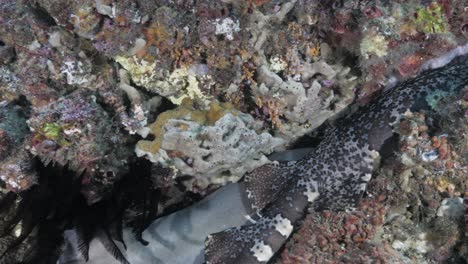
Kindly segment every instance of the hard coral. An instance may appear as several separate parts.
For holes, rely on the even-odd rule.
[[[400,121],[392,125],[399,135],[400,149],[390,156],[382,155],[383,170],[371,182],[367,190],[370,194],[364,201],[370,200],[377,203],[370,206],[377,208],[385,208],[385,225],[380,218],[368,221],[373,225],[349,225],[356,217],[362,222],[359,214],[368,209],[358,208],[358,212],[343,213],[341,218],[335,217],[341,213],[323,212],[321,216],[310,212],[301,228],[286,247],[282,255],[283,262],[296,263],[327,263],[330,259],[332,263],[355,263],[384,262],[391,258],[390,263],[421,262],[441,262],[462,259],[457,252],[460,241],[461,220],[461,193],[466,187],[466,166],[461,164],[444,167],[446,161],[439,156],[439,148],[443,145],[452,149],[445,158],[452,159],[454,164],[463,161],[457,152],[466,150],[463,146],[455,151],[452,141],[464,136],[466,129],[466,119],[457,119],[466,116],[466,109],[462,107],[464,99],[457,98],[456,102],[449,100],[439,100],[433,104],[438,113],[426,116],[428,114],[406,112]],[[373,228],[375,236],[368,240],[360,241],[362,232],[352,233],[357,229],[369,227]],[[424,159],[422,155],[436,147],[434,160]],[[441,128],[448,131],[455,131],[458,136],[448,137],[440,132]],[[374,198],[391,193],[386,199]],[[441,135],[440,137],[431,139],[431,134]],[[439,179],[445,179],[443,185],[437,183]],[[446,121],[455,117],[456,121]],[[332,225],[336,219],[339,223]],[[443,199],[448,196],[453,198]],[[331,223],[325,219],[331,219]]]
[[[5,184],[8,190],[15,192],[19,192],[24,191],[32,187],[33,185],[38,183],[37,173],[34,169],[34,165],[35,163],[31,154],[24,149],[20,149],[13,154],[3,160],[0,161],[0,178]]]
[[[0,66],[0,100],[3,101],[11,101],[18,98],[19,96],[18,81],[19,81],[17,77],[11,70],[4,66]]]
[[[461,29],[466,24],[466,12],[461,9],[461,1],[412,1],[408,2],[382,1],[345,1],[340,5],[335,5],[331,8],[319,7],[311,7],[319,17],[315,26],[327,33],[324,40],[334,48],[359,56],[363,78],[363,83],[359,92],[359,101],[366,101],[377,91],[388,85],[388,77],[396,72],[399,78],[407,78],[418,73],[425,62],[446,52],[455,46],[466,42]],[[378,71],[373,69],[377,67]]]
[[[351,103],[354,97],[353,88],[356,82],[356,78],[349,73],[349,69],[340,65],[329,65],[323,61],[319,61],[314,63],[301,65],[302,70],[300,77],[300,81],[289,80],[285,81],[277,74],[273,72],[265,66],[261,66],[258,70],[258,84],[252,85],[252,93],[255,98],[256,104],[260,108],[259,112],[266,112],[269,120],[276,129],[276,135],[283,138],[288,142],[297,138],[311,131],[319,126],[327,119],[335,115],[344,109],[347,105]],[[333,90],[337,90],[336,94]]]
[[[188,183],[189,187],[198,186],[203,187],[210,183],[224,184],[230,181],[236,181],[246,172],[267,162],[263,154],[268,154],[277,146],[283,142],[279,139],[275,138],[266,133],[256,134],[257,125],[251,116],[237,111],[229,104],[220,104],[212,102],[209,109],[205,110],[204,107],[198,108],[194,101],[185,98],[180,107],[174,110],[167,111],[159,115],[155,123],[150,126],[151,132],[156,138],[152,141],[140,141],[137,145],[136,152],[138,156],[146,155],[154,162],[159,162],[166,166],[172,166],[182,174],[194,176],[196,183]]]
[[[388,42],[383,35],[365,35],[365,36],[362,40],[360,45],[361,55],[366,59],[368,59],[371,54],[375,55],[379,57],[382,57],[388,54]]]
[[[157,62],[150,63],[144,60],[141,60],[134,56],[135,57],[116,57],[116,61],[120,63],[129,73],[132,79],[137,85],[145,87],[149,91],[157,93],[162,96],[169,97],[173,103],[180,104],[184,98],[188,97],[193,99],[197,97],[200,98],[208,97],[202,93],[199,86],[199,82],[196,75],[187,68],[185,67],[176,69],[171,73],[163,74],[156,72]]]

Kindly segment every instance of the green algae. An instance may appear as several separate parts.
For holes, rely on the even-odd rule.
[[[442,33],[447,31],[448,27],[441,5],[433,1],[429,6],[422,8],[418,8],[415,15],[415,22],[419,30],[425,33]]]

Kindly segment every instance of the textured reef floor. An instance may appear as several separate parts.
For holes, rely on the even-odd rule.
[[[240,194],[247,177],[273,164],[271,160],[296,160],[325,140],[345,117],[372,103],[381,94],[428,69],[440,67],[468,49],[468,9],[462,0],[357,1],[279,0],[69,0],[1,0],[0,5],[0,264],[31,263],[103,263],[99,258],[105,256],[108,262],[201,263],[205,236],[256,219],[244,205]],[[468,258],[468,83],[457,96],[449,99],[443,89],[426,100],[432,111],[418,110],[406,112],[391,128],[392,142],[387,142],[374,166],[371,180],[358,204],[346,210],[315,210],[311,208],[292,225],[290,238],[276,253],[255,255],[258,262],[283,263],[466,263]],[[264,177],[266,187],[275,179]],[[200,217],[185,222],[187,215]],[[171,227],[157,230],[158,224]]]

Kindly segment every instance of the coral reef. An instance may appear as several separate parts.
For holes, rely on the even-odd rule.
[[[0,105],[0,142],[2,143],[0,149],[0,159],[4,159],[13,151],[15,151],[14,147],[21,144],[26,136],[30,133],[26,122],[26,116],[24,116],[24,111],[21,107],[3,102]]]
[[[467,128],[466,116],[466,87],[460,98],[454,102],[440,102],[436,104],[437,114],[432,116],[429,124],[424,114],[420,113],[408,113],[404,120],[400,122],[399,130],[400,136],[400,151],[397,156],[397,162],[389,164],[383,167],[383,175],[394,181],[392,189],[399,198],[392,198],[390,203],[392,219],[389,226],[385,228],[383,237],[390,241],[394,239],[392,246],[405,258],[415,259],[422,261],[429,259],[436,262],[451,261],[460,261],[464,258],[462,246],[456,242],[461,238],[463,208],[462,204],[464,192],[468,188],[466,180],[466,144],[459,144],[467,140],[463,135]],[[442,131],[448,133],[435,136]],[[454,120],[448,121],[448,115]]]
[[[131,151],[130,142],[118,132],[118,128],[111,121],[107,113],[98,104],[94,95],[77,91],[35,111],[29,119],[28,124],[32,131],[29,142],[30,152],[39,157],[44,164],[51,162],[57,163],[63,166],[67,165],[79,174],[85,173],[83,180],[84,188],[90,187],[86,195],[89,202],[93,203],[101,198],[107,192],[102,188],[108,188],[128,170],[128,158]],[[116,144],[121,146],[117,149],[113,148]],[[103,175],[96,178],[92,175]]]
[[[158,103],[157,97],[149,96],[132,89],[125,75],[116,76],[118,70],[106,62],[104,57],[97,52],[89,40],[79,38],[72,32],[67,30],[68,21],[75,25],[89,23],[89,30],[78,31],[78,35],[88,36],[95,31],[102,17],[94,12],[94,1],[85,1],[81,7],[79,3],[73,3],[62,9],[62,4],[51,2],[33,3],[22,5],[21,1],[11,1],[1,5],[2,21],[10,21],[3,23],[0,45],[5,56],[5,60],[0,67],[0,101],[12,104],[21,104],[28,120],[27,128],[34,131],[24,142],[16,145],[16,151],[22,155],[8,157],[9,169],[4,168],[4,173],[10,175],[20,171],[33,168],[36,154],[45,163],[52,162],[63,165],[70,165],[79,174],[86,169],[86,176],[83,185],[95,190],[89,192],[89,202],[93,203],[105,197],[112,188],[113,183],[128,170],[128,165],[124,161],[130,159],[133,139],[120,128],[124,128],[132,134],[145,132],[146,118],[152,116]],[[52,17],[47,8],[65,15]],[[117,152],[110,151],[114,144],[122,145]],[[31,176],[28,187],[38,180]],[[74,9],[80,10],[78,16],[71,15]],[[116,113],[117,119],[111,119]],[[127,97],[132,101],[127,104]]]
[[[196,98],[203,98],[207,104],[216,97],[223,96],[234,99],[238,96],[245,97],[244,80],[264,64],[268,64],[264,58],[274,53],[287,59],[283,62],[282,77],[287,81],[291,78],[298,78],[298,69],[303,68],[305,72],[303,94],[310,85],[309,80],[315,72],[308,59],[303,61],[298,55],[298,49],[293,47],[289,50],[277,49],[264,51],[265,43],[266,32],[269,20],[278,26],[293,8],[296,1],[292,1],[281,7],[272,3],[256,4],[250,6],[240,3],[235,5],[222,3],[210,4],[201,1],[195,6],[196,14],[186,13],[178,20],[174,19],[181,9],[195,7],[188,3],[156,7],[146,4],[140,4],[138,9],[131,2],[93,1],[86,1],[80,4],[72,4],[61,10],[56,1],[39,1],[38,5],[30,7],[45,17],[50,24],[70,27],[81,37],[88,40],[86,49],[92,52],[101,52],[105,55],[113,58],[128,71],[132,82],[150,92],[167,97],[176,104],[180,104],[185,97]],[[89,86],[98,77],[87,53],[73,54],[67,48],[73,46],[68,32],[61,30],[50,31],[48,43],[40,42],[32,46],[54,55],[44,64],[54,77],[70,85]],[[296,119],[304,117],[314,124],[299,124],[283,130],[287,144],[321,124],[325,118],[341,111],[343,107],[352,101],[351,85],[333,79],[333,74],[327,73],[326,89],[320,89],[324,96],[324,102],[317,104],[317,108],[327,112],[314,121],[310,113],[298,113]],[[292,102],[283,107],[273,100],[253,97],[259,104],[251,105],[238,101],[236,107],[245,110],[253,107],[268,114],[257,117],[276,126],[290,122],[284,115],[291,111],[282,108],[293,108],[297,106],[299,112],[308,102]],[[146,117],[142,117],[148,109],[138,109],[134,107],[130,119],[122,113],[122,122],[131,133],[143,133]],[[291,39],[284,39],[289,43],[300,41],[302,46],[311,40],[317,43],[312,35],[304,38],[298,33]],[[256,25],[245,29],[253,34],[246,42],[240,39],[243,33],[239,24],[246,22]],[[327,53],[325,47],[320,54],[319,43],[308,48],[315,59]],[[198,32],[186,24],[194,19],[193,15],[199,15],[200,24]],[[252,68],[240,76],[232,70],[245,68],[246,63],[253,63]],[[233,19],[235,15],[245,14],[246,9],[252,9],[252,16],[247,16],[243,19]],[[66,53],[65,59],[54,58],[55,54],[52,47]],[[58,96],[49,86],[43,86],[47,94]],[[317,83],[309,100],[316,98]],[[155,21],[146,23],[155,10]],[[236,66],[232,68],[225,67],[231,62]],[[200,34],[199,39],[194,39],[193,33]],[[337,63],[334,70],[340,72],[340,67]],[[334,110],[330,110],[335,104],[341,106]],[[226,86],[228,79],[235,85]],[[269,105],[271,109],[262,109],[265,105]],[[345,73],[335,75],[341,77],[347,73],[345,69]],[[258,88],[252,87],[252,90],[255,94]],[[116,38],[116,33],[123,37]],[[225,12],[231,7],[230,13]]]
[[[362,84],[357,94],[358,98],[361,102],[366,102],[376,94],[374,93],[393,83],[389,77],[395,73],[400,78],[405,78],[413,76],[419,72],[422,64],[426,61],[439,56],[448,50],[460,44],[466,43],[466,31],[463,27],[466,23],[466,13],[463,9],[462,1],[409,1],[405,2],[385,1],[371,1],[367,2],[351,1],[345,1],[330,8],[325,5],[316,4],[312,1],[303,0],[302,6],[309,5],[306,10],[297,10],[297,14],[325,32],[327,43],[331,44],[333,48],[343,49],[359,58],[362,72]]]
[[[120,63],[123,68],[127,70],[136,84],[145,88],[162,96],[167,97],[175,104],[180,104],[184,98],[188,97],[192,99],[199,98],[205,98],[206,96],[201,91],[199,87],[199,82],[197,79],[195,74],[186,68],[181,68],[174,70],[171,74],[165,73],[167,74],[162,73],[156,69],[156,63],[150,64],[144,60],[140,60],[135,57],[128,58],[122,57],[116,57],[116,61]]]
[[[445,15],[443,12],[443,8],[441,3],[433,2],[425,7],[421,7],[416,10],[414,21],[418,30],[424,33],[441,33],[446,32],[447,27],[448,27]]]
[[[65,194],[70,187],[75,195],[65,207],[73,208],[75,200],[84,199],[90,208],[116,206],[126,225],[132,225],[139,241],[143,231],[155,218],[193,203],[226,183],[240,180],[244,173],[278,186],[279,179],[264,178],[286,170],[282,162],[269,163],[264,155],[293,146],[302,147],[303,137],[312,133],[325,142],[337,132],[332,127],[347,127],[338,119],[355,111],[354,101],[369,108],[367,104],[381,91],[388,93],[395,83],[417,75],[423,70],[441,66],[466,50],[468,26],[465,1],[456,0],[408,1],[227,0],[118,0],[90,0],[74,1],[52,0],[3,0],[0,4],[0,189],[10,203],[0,201],[0,215],[4,209],[6,230],[1,230],[0,246],[8,264],[17,261],[37,263],[38,255],[49,255],[44,261],[55,262],[56,254],[45,254],[47,243],[28,257],[22,253],[44,237],[33,232],[35,222],[41,222],[37,229],[58,232],[66,227],[75,227],[84,244],[89,243],[93,233],[125,264],[125,260],[111,240],[119,240],[118,233],[102,227],[115,224],[115,214],[91,231],[77,226],[77,221],[57,219],[74,214],[69,211],[57,213],[53,195]],[[454,99],[451,107],[445,103],[452,91],[440,89],[427,95],[421,103],[436,112],[435,116],[411,108],[391,133],[399,134],[399,151],[393,167],[387,166],[380,173],[399,183],[401,200],[385,200],[390,209],[410,203],[413,212],[404,226],[409,232],[408,239],[399,238],[394,251],[407,258],[445,260],[468,250],[456,240],[464,235],[459,231],[460,201],[466,198],[466,180],[461,180],[467,164],[466,116],[466,100]],[[44,178],[50,171],[71,170],[64,174],[70,182],[49,183]],[[114,202],[115,192],[123,192],[138,202]],[[375,253],[373,244],[365,242],[356,252]],[[129,194],[119,185],[121,181],[142,191]],[[378,146],[386,135],[370,136],[371,147]],[[426,226],[412,228],[413,218],[425,219]],[[440,230],[444,235],[439,244],[434,241],[434,230]],[[431,60],[458,46],[458,50],[441,59]],[[314,184],[309,182],[307,189],[311,200],[314,196]],[[424,241],[426,253],[412,252]],[[145,177],[126,181],[143,170]],[[337,222],[347,220],[348,215],[338,214]],[[327,160],[324,156],[317,154],[315,160]],[[397,238],[392,238],[385,242],[390,246]],[[399,99],[400,104],[410,104],[406,99]],[[379,252],[385,257],[391,250]],[[39,201],[48,207],[37,207]],[[265,249],[267,244],[255,243]]]
[[[25,139],[29,134],[29,131],[23,109],[21,107],[10,104],[1,103],[0,106],[0,179],[6,184],[7,188],[13,191],[18,192],[29,189],[33,185],[37,183],[37,174],[33,168],[32,155],[25,149],[21,148],[17,148],[17,146],[22,146]]]

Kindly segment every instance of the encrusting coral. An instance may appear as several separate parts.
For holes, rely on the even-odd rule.
[[[207,110],[195,101],[186,98],[178,108],[161,113],[157,119],[150,127],[151,133],[156,138],[152,141],[143,140],[137,143],[136,152],[140,156],[147,155],[151,161],[160,163],[166,166],[171,166],[182,175],[190,175],[195,177],[195,183],[187,183],[191,189],[193,185],[202,188],[210,183],[219,184],[236,181],[246,172],[264,164],[268,161],[264,155],[272,152],[276,147],[282,143],[281,139],[272,137],[269,133],[257,133],[259,125],[251,116],[235,110],[231,104],[227,103],[219,104],[213,101]]]

